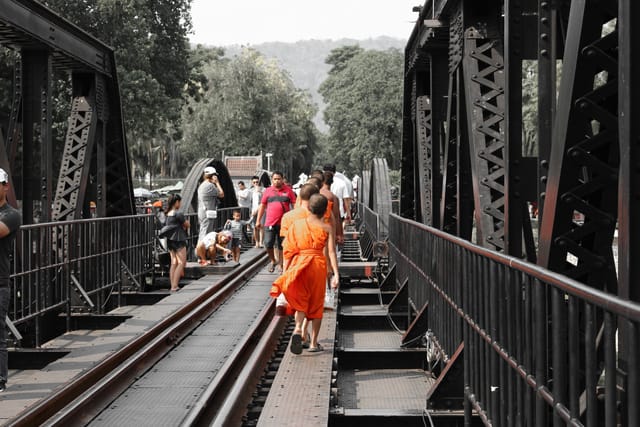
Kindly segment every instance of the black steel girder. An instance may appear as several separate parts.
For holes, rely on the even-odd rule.
[[[60,220],[79,218],[89,214],[89,200],[96,201],[98,216],[129,215],[135,213],[130,173],[129,156],[125,138],[113,49],[37,2],[28,0],[2,0],[0,10],[0,43],[20,53],[15,66],[13,106],[7,134],[6,161],[4,165],[17,180],[14,187],[22,204],[23,222],[27,224],[37,221]],[[51,138],[51,88],[54,69],[70,73],[73,90],[73,109],[70,113],[69,126],[57,182],[53,178],[53,166],[55,162]],[[51,190],[57,188],[54,198]]]

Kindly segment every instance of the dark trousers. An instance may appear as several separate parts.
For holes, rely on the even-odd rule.
[[[7,331],[5,319],[8,311],[10,296],[10,287],[0,287],[0,382],[6,382],[8,378],[8,363],[7,340]]]

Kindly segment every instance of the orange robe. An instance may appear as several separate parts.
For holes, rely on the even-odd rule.
[[[310,215],[310,211],[307,209],[299,206],[284,214],[281,220],[280,236],[286,238],[288,230],[293,223],[297,220],[305,218]],[[327,208],[323,216],[323,221],[330,224],[333,202],[329,199]],[[299,197],[297,200],[301,200]]]
[[[283,292],[290,308],[296,311],[304,312],[308,319],[319,319],[323,316],[327,273],[327,265],[324,250],[329,235],[320,227],[311,224],[305,219],[299,219],[290,226],[283,245],[283,257],[289,264],[287,270],[274,281],[270,294],[273,298]]]
[[[289,229],[292,224],[297,220],[306,218],[311,212],[307,209],[299,206],[288,212],[284,214],[281,220],[280,236],[286,238]],[[301,200],[299,197],[297,200]]]

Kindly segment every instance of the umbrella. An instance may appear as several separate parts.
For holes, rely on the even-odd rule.
[[[145,188],[140,187],[133,190],[134,196],[134,197],[139,198],[149,198],[153,197],[153,195],[150,191]]]

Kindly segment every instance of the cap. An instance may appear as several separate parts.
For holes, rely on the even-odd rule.
[[[6,183],[9,181],[9,177],[7,173],[7,172],[2,169],[0,169],[0,183]]]
[[[214,167],[208,166],[207,168],[206,166],[203,172],[207,175],[212,175],[217,173],[216,169]]]

